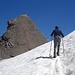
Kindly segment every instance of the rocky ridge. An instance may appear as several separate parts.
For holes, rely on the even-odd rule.
[[[27,14],[23,14],[25,15],[22,15],[12,20],[10,20],[7,22],[8,24],[6,32],[0,37],[0,59],[3,59],[12,57],[28,51],[34,48],[47,42],[48,42],[47,38],[40,32],[36,25],[30,18]]]

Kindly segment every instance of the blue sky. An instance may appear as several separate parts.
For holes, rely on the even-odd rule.
[[[59,27],[62,31],[65,36],[74,30],[75,30],[75,0],[0,0],[0,36],[6,31],[7,27],[7,21],[15,18],[23,14],[28,14],[32,20],[34,22],[35,22],[39,30],[49,39],[50,39],[50,35],[52,31],[55,27],[56,25],[59,26]]]

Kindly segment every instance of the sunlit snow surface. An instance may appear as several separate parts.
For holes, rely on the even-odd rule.
[[[55,58],[53,58],[53,50],[54,50],[53,47],[53,41],[46,43],[42,45],[37,47],[38,48],[32,49],[32,50],[25,53],[17,56],[13,58],[0,61],[0,75],[75,75],[75,31],[74,31],[62,39],[61,43],[60,52],[60,56],[58,56]],[[52,57],[49,57],[49,53],[50,54]],[[51,47],[51,42],[52,42],[52,46]],[[50,51],[51,48],[51,53]],[[64,54],[63,52],[64,49]]]

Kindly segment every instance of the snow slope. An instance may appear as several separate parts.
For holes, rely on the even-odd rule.
[[[60,56],[58,56],[55,58],[53,58],[49,57],[50,50],[51,48],[51,54],[53,57],[53,41],[52,41],[37,47],[38,48],[32,49],[32,50],[25,53],[17,56],[13,58],[0,61],[0,75],[75,75],[75,34],[74,36],[75,32],[74,30],[73,32],[66,36],[61,43],[60,54]],[[52,46],[51,47],[51,42],[52,42]],[[63,55],[63,51],[64,49],[64,53]],[[64,42],[64,47],[63,45]]]

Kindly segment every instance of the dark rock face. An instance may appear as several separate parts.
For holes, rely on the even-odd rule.
[[[20,54],[28,51],[34,48],[47,42],[49,41],[44,37],[44,36],[38,29],[36,26],[36,24],[30,20],[32,19],[28,18],[30,17],[26,15],[22,15],[12,20],[8,21],[8,25],[7,30],[0,38],[0,59],[8,58],[13,57]]]

